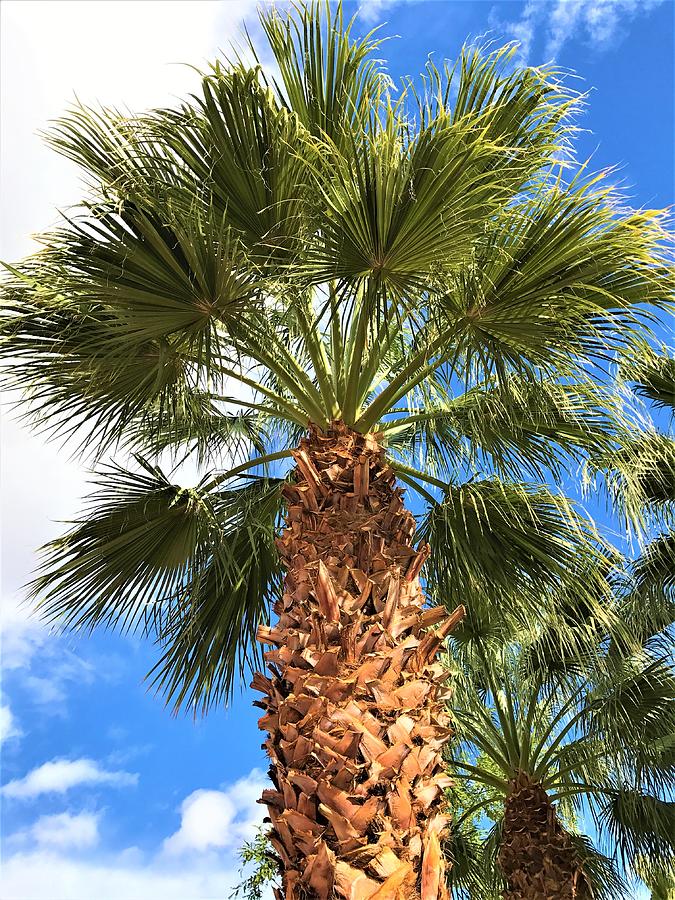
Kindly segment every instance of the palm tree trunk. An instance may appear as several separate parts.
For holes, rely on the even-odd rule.
[[[543,788],[531,779],[527,773],[521,772],[512,782],[505,803],[505,813],[499,855],[499,864],[507,883],[503,900],[585,900],[592,895],[581,861],[568,833],[561,825],[554,806]]]
[[[270,837],[283,869],[283,890],[276,899],[345,897],[351,900],[397,898],[447,899],[440,842],[449,819],[444,810],[444,790],[448,785],[441,749],[451,733],[445,708],[444,669],[434,659],[444,638],[463,615],[462,607],[449,616],[443,608],[424,609],[418,575],[430,548],[413,549],[414,519],[404,507],[395,478],[376,439],[337,423],[325,434],[313,428],[295,453],[295,483],[285,487],[287,506],[286,528],[277,544],[287,573],[276,627],[259,629],[259,640],[274,647],[265,653],[271,676],[255,675],[253,686],[264,694],[260,727],[270,733],[264,745],[273,763],[269,773],[276,788],[263,792],[273,827]]]

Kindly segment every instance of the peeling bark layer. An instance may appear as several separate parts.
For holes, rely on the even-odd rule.
[[[424,609],[418,576],[430,548],[413,549],[414,518],[405,510],[395,477],[373,435],[359,435],[338,422],[326,434],[313,430],[295,453],[295,483],[285,486],[288,519],[278,545],[287,574],[275,628],[261,627],[257,639],[273,648],[265,653],[271,677],[256,673],[252,686],[263,694],[260,728],[270,733],[264,745],[273,763],[269,773],[276,788],[263,792],[272,824],[271,841],[282,864],[284,886],[277,899],[340,897],[354,900],[400,898],[447,899],[440,842],[449,819],[444,810],[443,792],[449,783],[440,751],[451,733],[445,708],[444,670],[435,660],[440,644],[464,613],[461,607],[449,616],[443,608]]]
[[[505,813],[499,857],[499,863],[507,883],[504,900],[588,900],[592,895],[580,860],[569,835],[561,825],[554,806],[542,786],[534,782],[522,771],[512,783],[505,804]]]

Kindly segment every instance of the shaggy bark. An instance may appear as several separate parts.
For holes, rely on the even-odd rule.
[[[542,786],[534,782],[522,771],[512,782],[505,804],[505,813],[499,857],[499,863],[507,883],[503,900],[587,900],[592,894],[580,860],[568,833],[561,825],[554,806]]]
[[[269,773],[276,788],[263,792],[272,824],[270,839],[282,864],[283,888],[277,899],[338,897],[350,900],[400,898],[448,898],[440,843],[449,819],[444,810],[444,790],[449,783],[440,751],[451,733],[445,708],[444,670],[435,658],[443,640],[463,614],[462,607],[449,616],[443,608],[424,609],[418,575],[430,548],[413,549],[414,518],[405,509],[393,473],[373,435],[362,436],[337,423],[325,434],[313,429],[295,453],[295,483],[286,485],[287,525],[277,544],[287,573],[275,628],[261,627],[258,640],[275,648],[265,653],[271,676],[256,674],[252,685],[264,695],[259,726],[270,733],[264,745],[273,763]]]

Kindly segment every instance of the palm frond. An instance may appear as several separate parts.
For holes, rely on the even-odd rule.
[[[618,210],[608,187],[598,180],[544,188],[522,202],[505,207],[488,223],[484,238],[476,244],[472,258],[448,286],[447,293],[432,296],[431,309],[455,328],[458,352],[487,376],[512,369],[518,372],[538,367],[546,371],[552,366],[569,366],[575,354],[604,359],[637,329],[636,315],[640,304],[666,305],[672,294],[673,284],[667,261],[667,239],[658,215]]]
[[[431,508],[420,528],[420,537],[432,545],[432,554],[427,564],[426,575],[430,591],[441,601],[453,605],[471,598],[470,607],[486,603],[493,609],[508,606],[510,598],[516,598],[524,619],[541,610],[542,598],[561,585],[580,557],[597,555],[592,527],[571,506],[568,501],[544,488],[487,479],[449,487],[443,500]]]
[[[626,381],[632,383],[635,393],[652,402],[657,406],[669,408],[675,412],[675,358],[667,354],[665,347],[659,353],[645,341],[637,341],[630,349],[630,355],[623,359],[620,369],[620,375]]]
[[[604,475],[609,495],[615,507],[638,532],[644,532],[653,521],[669,522],[672,517],[675,498],[675,438],[661,434],[652,429],[648,429],[636,435],[617,449],[612,450],[591,460],[590,468]]]
[[[555,691],[562,680],[588,675],[597,664],[599,648],[604,644],[610,635],[623,637],[628,644],[626,631],[636,647],[636,640],[632,629],[627,629],[619,607],[612,596],[615,567],[619,560],[618,555],[607,553],[604,559],[599,555],[583,558],[570,570],[563,582],[555,591],[550,603],[551,617],[537,629],[535,635],[521,645],[518,662],[524,677],[536,676],[541,679],[542,688]]]
[[[142,628],[156,634],[164,653],[154,673],[156,682],[177,705],[189,696],[190,706],[206,706],[231,692],[234,679],[251,661],[257,624],[265,619],[270,601],[278,587],[280,576],[274,539],[280,501],[280,480],[254,478],[229,488],[221,487],[223,476],[209,483],[206,477],[192,490],[173,485],[160,469],[137,456],[138,473],[113,464],[100,472],[86,513],[67,534],[43,547],[44,560],[31,588],[39,613],[49,622],[62,627],[89,630],[99,625],[125,630]]]
[[[311,249],[306,276],[317,283],[339,278],[357,281],[368,278],[385,285],[395,299],[414,296],[430,282],[437,267],[459,266],[482,227],[486,210],[497,207],[501,188],[490,168],[500,151],[484,141],[477,128],[462,125],[430,128],[416,135],[409,148],[403,148],[405,128],[391,110],[381,132],[370,139],[361,153],[336,159],[331,176],[318,169],[314,185],[326,210],[320,241]]]
[[[204,711],[230,696],[238,680],[261,661],[256,642],[257,626],[267,622],[272,601],[280,595],[281,571],[274,539],[279,517],[281,481],[255,478],[243,487],[219,491],[214,500],[214,506],[221,530],[221,539],[189,591],[170,598],[168,603],[157,606],[151,622],[162,651],[160,659],[150,674],[153,683],[178,710],[183,705]]]
[[[451,831],[449,839],[444,843],[444,850],[450,866],[448,880],[452,895],[469,900],[498,900],[502,895],[504,884],[496,862],[495,841],[489,842],[476,833],[456,828]]]
[[[219,379],[219,359],[234,352],[226,331],[236,328],[243,311],[256,304],[257,280],[244,261],[230,232],[195,215],[166,227],[132,206],[120,211],[109,205],[97,205],[44,240],[46,249],[27,260],[22,270],[5,285],[6,302],[2,325],[2,352],[8,362],[3,378],[5,387],[19,389],[27,395],[29,413],[54,432],[67,433],[80,427],[105,445],[121,439],[129,422],[152,412],[162,420],[185,411],[193,404],[189,395],[209,378]]]
[[[629,790],[618,791],[601,810],[600,820],[611,836],[616,848],[617,855],[622,861],[631,864],[642,856],[665,863],[675,855],[675,803]]]
[[[675,900],[675,858],[655,862],[648,859],[640,859],[635,868],[641,879],[651,891],[650,900]]]
[[[274,419],[275,410],[263,411],[245,408],[230,412],[230,408],[240,406],[242,402],[195,389],[189,396],[183,409],[175,411],[171,418],[162,415],[160,410],[151,410],[127,429],[125,436],[131,446],[140,454],[156,456],[168,450],[173,460],[190,456],[201,466],[225,467],[233,461],[247,458],[254,452],[263,456],[272,442],[272,432],[278,425]]]
[[[513,61],[518,49],[516,42],[491,50],[486,46],[464,45],[457,61],[451,68],[446,66],[443,79],[433,66],[428,66],[429,92],[436,104],[451,108],[453,121],[468,117],[479,117],[490,138],[504,142],[524,167],[521,176],[532,178],[538,169],[547,163],[553,154],[559,159],[571,153],[570,139],[575,132],[570,120],[580,108],[583,98],[572,90],[564,72],[551,66],[535,67],[513,67]],[[435,106],[427,102],[426,115],[436,113]],[[451,100],[455,88],[457,97]]]
[[[361,39],[352,38],[353,21],[345,25],[342,4],[333,9],[326,0],[311,0],[303,5],[293,5],[287,14],[281,14],[276,7],[261,11],[260,21],[280,73],[280,82],[273,82],[279,98],[314,138],[327,138],[344,153],[349,153],[352,135],[368,127],[376,111],[381,93],[389,84],[381,63],[373,56],[383,42],[373,38],[374,30]]]
[[[613,661],[605,659],[603,677],[599,677],[591,694],[588,713],[590,727],[608,743],[633,745],[634,751],[639,747],[647,751],[651,742],[655,742],[675,733],[675,673],[666,658],[653,658],[643,653],[627,659]]]
[[[600,454],[610,449],[621,434],[623,426],[617,400],[592,383],[558,383],[547,380],[531,380],[511,375],[503,382],[495,380],[471,388],[458,397],[448,397],[442,384],[430,381],[425,387],[425,401],[420,410],[384,423],[382,429],[390,448],[420,461],[425,458],[427,467],[448,475],[465,455],[468,464],[482,470],[488,465],[500,476],[513,479],[528,476],[541,480],[550,472],[559,477],[561,472],[571,461],[583,459],[587,454]]]
[[[226,217],[254,259],[261,265],[275,263],[277,278],[281,267],[291,260],[305,236],[306,223],[307,165],[313,154],[310,143],[303,137],[297,119],[282,109],[262,82],[259,68],[248,69],[241,65],[225,69],[217,62],[202,79],[202,96],[176,110],[157,110],[146,125],[154,141],[178,159],[185,172],[182,193],[189,197],[196,184],[206,191],[208,202]]]
[[[651,597],[658,594],[675,599],[675,572],[672,567],[675,559],[675,533],[667,533],[658,537],[646,547],[641,555],[634,561],[633,568],[637,589],[642,595]]]
[[[599,900],[632,900],[633,896],[630,885],[619,869],[615,859],[602,853],[592,842],[588,836],[576,833],[570,829],[568,834],[577,851],[579,857],[583,862],[584,873],[591,888],[593,897]]]

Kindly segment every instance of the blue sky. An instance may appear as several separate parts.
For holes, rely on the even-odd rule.
[[[159,900],[227,897],[236,874],[236,849],[263,815],[256,803],[267,769],[251,693],[245,687],[228,710],[216,710],[206,718],[172,717],[142,681],[155,656],[143,640],[99,633],[90,639],[54,637],[20,607],[20,589],[35,563],[34,547],[60,531],[55,521],[74,516],[85,488],[85,471],[64,449],[48,446],[5,413],[2,436],[3,548],[2,733],[2,897],[6,900]],[[78,200],[78,180],[70,165],[49,155],[34,134],[74,96],[141,109],[195,89],[194,74],[177,62],[201,64],[234,39],[243,20],[256,32],[253,0],[198,2],[30,2],[7,0],[2,5],[2,259],[15,259],[31,249],[30,235],[55,220],[55,209]],[[536,65],[551,59],[581,75],[580,88],[591,90],[578,146],[581,157],[593,155],[593,168],[619,165],[618,177],[636,206],[660,207],[673,203],[673,3],[668,0],[540,0],[531,2],[374,0],[362,6],[357,31],[385,21],[382,35],[398,35],[382,48],[393,78],[420,73],[430,52],[437,62],[454,57],[465,39],[520,40],[523,60]]]

